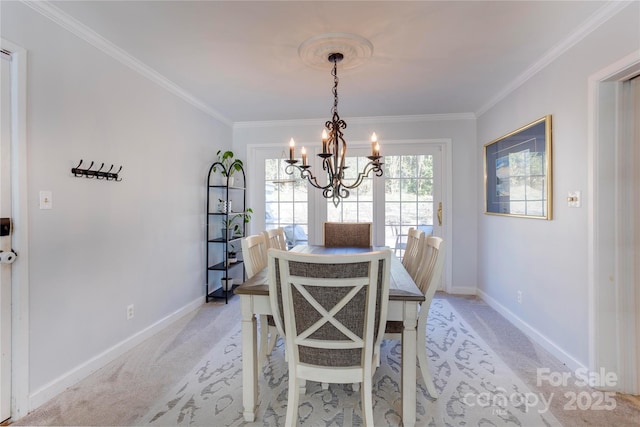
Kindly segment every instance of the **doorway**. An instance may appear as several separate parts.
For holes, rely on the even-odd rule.
[[[0,78],[1,82],[0,91],[0,109],[2,126],[0,128],[0,218],[10,218],[11,214],[10,150],[12,117],[11,98],[11,53],[3,50],[0,53]],[[0,264],[0,422],[7,420],[11,415],[11,282],[11,264]],[[0,251],[6,251],[11,250],[11,236],[1,232],[0,239]]]
[[[637,270],[640,242],[640,224],[637,218],[637,210],[640,205],[640,191],[636,166],[640,160],[640,148],[638,144],[640,86],[637,79],[640,74],[640,51],[637,51],[589,78],[589,108],[590,118],[589,141],[589,164],[590,186],[593,200],[588,201],[590,214],[589,235],[589,369],[597,373],[600,369],[617,374],[617,383],[610,390],[631,394],[640,394],[640,277]]]
[[[10,286],[4,288],[5,293],[10,291],[9,301],[5,298],[0,304],[10,304],[8,309],[3,305],[0,329],[3,335],[2,354],[3,373],[0,379],[2,416],[15,420],[27,414],[29,410],[29,343],[28,228],[27,178],[26,105],[27,54],[26,49],[0,38],[0,50],[4,51],[0,60],[2,87],[0,99],[2,110],[3,135],[0,143],[3,149],[7,144],[10,148],[10,160],[5,154],[5,160],[9,160],[10,168],[5,167],[1,186],[7,184],[11,194],[8,200],[11,206],[12,228],[11,240],[3,242],[9,249],[13,248],[19,255],[10,268]],[[10,132],[5,131],[6,123],[10,123]],[[11,90],[6,89],[6,83]]]

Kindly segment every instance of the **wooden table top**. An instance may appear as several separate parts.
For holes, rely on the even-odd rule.
[[[404,267],[399,259],[392,254],[391,261],[389,300],[410,301],[416,301],[420,302],[424,301],[424,296]],[[324,255],[347,254],[360,253],[380,250],[389,248],[383,247],[359,248],[353,247],[333,247],[302,245],[298,245],[291,249],[293,251],[303,253]],[[235,294],[244,295],[269,295],[267,268],[265,268],[233,290]]]

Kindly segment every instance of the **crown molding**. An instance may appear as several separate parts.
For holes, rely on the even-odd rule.
[[[47,1],[22,0],[21,2],[34,10],[115,59],[132,69],[161,87],[182,99],[196,108],[229,126],[233,125],[232,121],[197,98],[125,51],[107,40],[91,29]]]
[[[369,124],[392,123],[408,123],[425,122],[446,121],[475,120],[477,116],[473,113],[457,113],[453,114],[435,114],[415,115],[393,116],[359,117],[343,118],[351,124]],[[286,126],[312,126],[316,127],[325,122],[326,118],[317,118],[315,119],[280,120],[264,121],[253,121],[235,122],[233,125],[233,129],[279,127]]]
[[[532,65],[485,104],[475,112],[476,117],[480,117],[490,109],[530,79],[541,70],[545,68],[568,50],[585,38],[604,23],[634,2],[632,1],[622,0],[624,1],[611,1],[603,6],[595,12],[575,31],[563,41],[551,49],[540,59]]]

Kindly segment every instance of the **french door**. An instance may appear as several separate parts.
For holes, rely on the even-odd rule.
[[[384,148],[384,175],[380,177],[369,177],[336,207],[330,199],[324,199],[320,190],[314,188],[296,174],[290,175],[286,173],[286,162],[281,148],[255,148],[250,155],[255,161],[255,173],[265,180],[261,191],[252,191],[252,199],[265,206],[265,224],[255,223],[258,228],[294,227],[299,233],[292,238],[301,243],[320,244],[322,237],[321,225],[323,221],[336,221],[341,222],[356,221],[373,223],[373,244],[380,246],[388,246],[395,250],[398,256],[402,256],[404,239],[409,227],[416,227],[438,236],[443,236],[443,221],[445,177],[443,163],[444,142],[440,141],[387,144]],[[347,159],[348,166],[346,180],[351,182],[367,162],[368,147],[350,147]],[[322,168],[310,152],[311,170],[315,173]],[[252,182],[259,182],[263,179],[256,179]]]

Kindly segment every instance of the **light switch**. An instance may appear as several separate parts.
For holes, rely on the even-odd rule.
[[[39,208],[42,209],[52,209],[52,192],[50,191],[40,191],[39,196]]]
[[[567,199],[568,207],[577,208],[581,207],[581,191],[569,191],[568,194]]]

